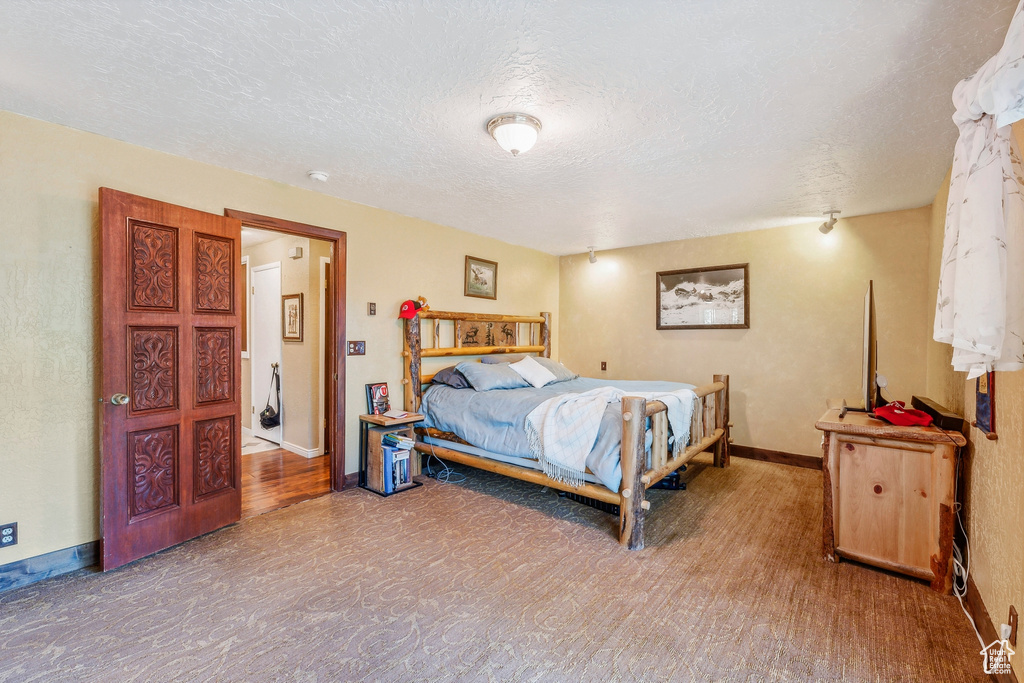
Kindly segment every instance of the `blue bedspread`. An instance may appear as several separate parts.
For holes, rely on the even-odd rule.
[[[694,385],[662,381],[609,380],[582,377],[572,380],[550,384],[544,387],[497,390],[479,392],[472,389],[455,389],[442,385],[433,385],[424,393],[421,409],[426,418],[424,425],[453,433],[476,447],[499,454],[531,458],[525,427],[526,416],[542,402],[564,393],[579,393],[600,387],[613,386],[627,391],[665,392],[694,388]],[[608,488],[616,492],[621,482],[619,451],[621,440],[621,403],[609,404],[603,417],[598,439],[586,460],[587,468]]]

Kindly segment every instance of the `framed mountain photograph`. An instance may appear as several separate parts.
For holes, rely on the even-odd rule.
[[[750,325],[748,264],[730,265],[657,272],[657,330],[688,329],[748,329]]]

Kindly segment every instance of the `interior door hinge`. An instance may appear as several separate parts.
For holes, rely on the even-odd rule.
[[[253,406],[252,405],[251,410],[252,414],[255,414],[255,407]]]
[[[334,377],[333,377],[336,382],[338,379],[338,374],[336,373],[334,373]]]

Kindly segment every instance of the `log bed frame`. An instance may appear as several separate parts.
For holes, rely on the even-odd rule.
[[[644,548],[644,517],[651,504],[645,498],[646,490],[688,462],[699,453],[714,448],[714,466],[723,468],[729,465],[729,376],[714,374],[714,382],[694,389],[697,397],[687,446],[677,457],[670,457],[666,406],[657,400],[649,402],[640,397],[627,396],[622,399],[622,440],[621,457],[622,483],[618,492],[600,485],[586,482],[577,487],[549,478],[543,472],[417,441],[415,449],[423,453],[432,453],[451,461],[620,506],[619,541],[632,551]],[[534,353],[550,358],[550,313],[542,313],[538,316],[516,316],[437,311],[419,310],[417,317],[405,320],[403,389],[405,411],[416,412],[420,407],[424,385],[429,384],[434,375],[422,373],[421,363],[424,358],[520,353]],[[506,337],[499,341],[490,333],[483,342],[474,341],[476,333],[466,334],[469,329],[492,328],[487,324],[501,324]],[[647,416],[651,418],[653,437],[650,469],[646,469],[645,436]],[[441,322],[452,323],[454,346],[441,347]],[[432,345],[424,349],[421,338],[422,320],[432,320]],[[417,432],[439,439],[467,443],[451,434],[420,428]]]

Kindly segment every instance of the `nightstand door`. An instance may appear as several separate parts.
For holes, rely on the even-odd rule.
[[[950,449],[942,444],[891,440],[835,434],[839,465],[836,531],[836,550],[844,556],[903,571],[928,579],[933,579],[932,557],[939,554],[940,523],[937,497],[941,498],[951,482],[951,469],[944,453]]]

